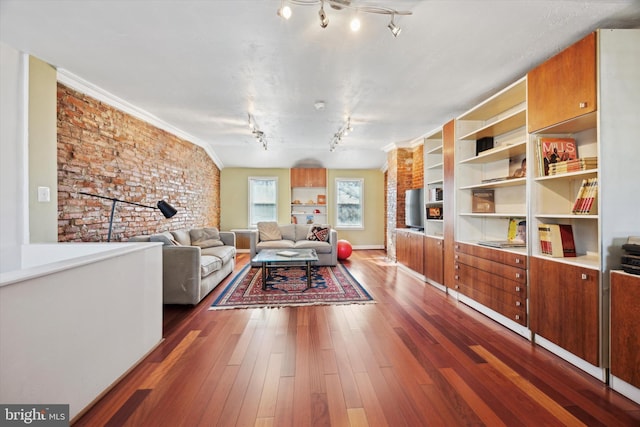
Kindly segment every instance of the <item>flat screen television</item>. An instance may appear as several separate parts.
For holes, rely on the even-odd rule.
[[[405,225],[410,228],[424,229],[424,195],[423,197],[424,192],[422,188],[406,190],[405,195]]]

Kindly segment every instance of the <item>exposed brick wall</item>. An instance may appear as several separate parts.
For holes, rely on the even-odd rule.
[[[388,167],[386,175],[386,240],[387,258],[393,261],[396,261],[396,237],[395,233],[397,217],[398,197],[397,186],[398,188],[398,174],[397,170],[398,156],[397,150],[388,151],[387,160]]]
[[[199,226],[219,226],[220,214],[220,171],[202,148],[70,88],[58,83],[57,119],[58,179],[58,241],[106,241],[111,201],[80,195],[79,191],[155,206],[158,200],[164,199],[179,211],[174,217],[167,219],[158,211],[117,202],[111,241],[123,241],[134,235]]]
[[[412,188],[420,188],[424,187],[424,145],[422,144],[413,149],[412,156],[413,161],[412,168]]]
[[[397,149],[397,205],[396,228],[405,228],[405,191],[414,188],[413,183],[413,154],[411,149]]]

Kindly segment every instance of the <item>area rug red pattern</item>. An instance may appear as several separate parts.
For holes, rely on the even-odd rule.
[[[366,290],[361,286],[344,265],[340,264],[334,267],[312,267],[312,285],[311,289],[306,289],[306,277],[304,269],[292,267],[271,269],[271,276],[268,283],[274,285],[275,289],[263,290],[261,268],[252,267],[248,264],[242,271],[237,274],[213,303],[209,310],[240,308],[252,308],[342,304],[358,304],[375,302]]]

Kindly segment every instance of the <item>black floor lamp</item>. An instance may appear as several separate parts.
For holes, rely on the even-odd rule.
[[[156,206],[150,206],[109,197],[83,192],[79,192],[80,194],[112,201],[111,213],[110,214],[108,235],[107,242],[110,242],[112,232],[112,228],[114,215],[116,204],[118,202],[129,204],[152,209],[159,209],[166,218],[170,218],[176,214],[177,210],[167,202],[163,200],[158,201]]]

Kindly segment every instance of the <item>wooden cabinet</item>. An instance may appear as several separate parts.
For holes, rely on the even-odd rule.
[[[291,183],[291,187],[326,187],[327,183],[327,172],[325,168],[292,168],[290,172]]]
[[[541,336],[595,366],[600,362],[599,352],[600,346],[600,306],[599,271],[555,261],[532,257],[530,261],[530,279],[529,283],[530,293],[530,328],[533,333]]]
[[[426,236],[424,238],[424,274],[426,279],[437,284],[443,284],[444,282],[443,260],[444,250],[444,240],[441,238]]]
[[[527,257],[523,254],[466,244],[457,242],[455,246],[455,290],[511,320],[523,326],[527,326]]]
[[[611,332],[610,341],[610,370],[611,374],[636,387],[640,387],[640,290],[640,276],[636,276],[620,271],[612,271],[610,287],[610,328]]]
[[[410,230],[398,229],[396,231],[396,253],[397,261],[414,271],[420,274],[423,274],[424,264],[424,251],[423,244],[424,234]]]
[[[597,107],[596,98],[596,33],[591,33],[586,37],[540,65],[528,73],[528,129],[530,133],[595,111]]]

